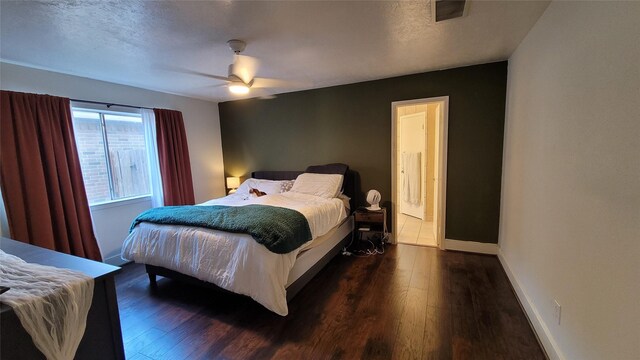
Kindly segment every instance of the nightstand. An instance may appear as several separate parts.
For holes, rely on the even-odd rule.
[[[357,240],[370,240],[375,242],[379,242],[385,240],[387,227],[386,222],[387,217],[386,208],[381,208],[381,210],[375,211],[370,211],[362,208],[355,211],[354,216],[355,235]]]

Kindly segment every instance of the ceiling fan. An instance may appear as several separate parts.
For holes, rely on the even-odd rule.
[[[227,86],[230,92],[234,94],[248,94],[251,89],[277,88],[296,87],[306,86],[303,83],[266,78],[258,77],[255,76],[260,64],[259,60],[253,57],[240,54],[246,48],[246,44],[243,40],[233,39],[226,42],[234,54],[234,62],[228,66],[228,75],[224,76],[209,74],[193,71],[186,71],[190,73],[224,81],[228,84],[220,86]],[[265,99],[273,96],[266,94]]]

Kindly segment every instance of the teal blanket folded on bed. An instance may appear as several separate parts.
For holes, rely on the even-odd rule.
[[[263,245],[272,252],[281,254],[291,252],[313,238],[310,229],[307,219],[300,212],[286,208],[262,205],[250,205],[237,207],[217,205],[218,206],[169,206],[150,209],[139,215],[132,223],[130,231],[141,222],[147,222],[159,224],[194,226],[236,233],[245,233],[250,235],[259,243]]]

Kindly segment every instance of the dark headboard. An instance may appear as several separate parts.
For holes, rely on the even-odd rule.
[[[356,209],[358,202],[356,197],[359,195],[358,178],[358,173],[352,170],[347,170],[343,182],[343,188],[344,194],[351,198],[350,202],[351,210],[352,212]],[[280,180],[295,180],[297,176],[303,173],[303,171],[254,171],[251,176],[257,179]]]
[[[254,171],[251,177],[256,179],[279,180],[296,180],[297,176],[303,173],[303,171]]]

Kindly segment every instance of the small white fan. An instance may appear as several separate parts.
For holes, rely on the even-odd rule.
[[[367,209],[367,210],[374,211],[381,210],[380,206],[379,205],[381,199],[381,195],[378,190],[374,190],[373,189],[368,191],[366,198],[366,200],[370,205]]]

